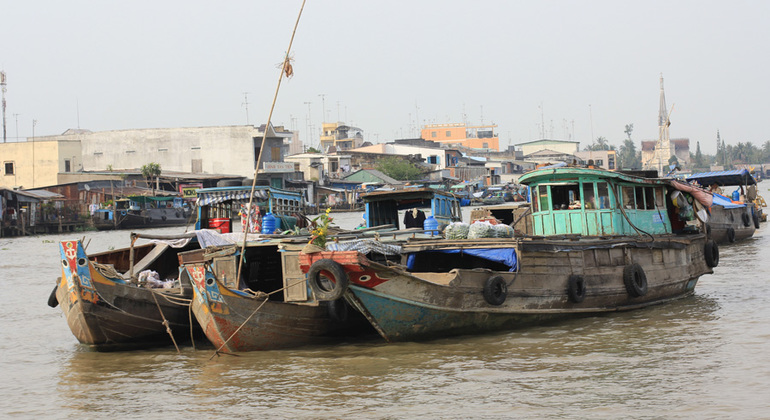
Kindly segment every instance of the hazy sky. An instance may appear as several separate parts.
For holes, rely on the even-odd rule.
[[[415,127],[428,123],[467,122],[471,124],[497,124],[501,147],[540,138],[575,139],[584,147],[601,135],[620,146],[626,124],[634,123],[633,140],[657,139],[659,76],[663,74],[668,108],[673,106],[671,138],[689,137],[693,151],[698,140],[704,152],[714,153],[717,129],[728,144],[751,142],[758,146],[770,139],[765,123],[770,113],[769,1],[483,1],[379,1],[307,0],[292,49],[295,77],[282,83],[272,122],[299,130],[305,143],[312,124],[316,141],[322,120],[341,121],[364,129],[367,141],[380,142],[419,135]],[[258,1],[0,1],[0,68],[7,73],[7,127],[9,142],[19,137],[31,137],[34,118],[36,136],[59,134],[72,127],[96,131],[135,128],[233,125],[247,123],[244,92],[248,92],[248,120],[255,125],[266,122],[278,79],[278,73],[302,0]]]

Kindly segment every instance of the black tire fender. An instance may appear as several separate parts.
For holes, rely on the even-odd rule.
[[[734,243],[736,240],[735,236],[735,232],[734,228],[730,227],[729,227],[726,232],[726,236],[729,243]]]
[[[713,268],[718,266],[719,260],[719,251],[718,246],[715,241],[708,239],[704,246],[704,255],[706,263],[709,267]]]
[[[483,289],[483,294],[485,301],[491,305],[498,306],[503,304],[507,297],[507,285],[505,279],[501,276],[497,275],[491,277],[486,280]]]
[[[759,229],[760,225],[760,219],[759,214],[755,211],[753,214],[753,222],[755,229]]]
[[[321,259],[312,264],[307,274],[307,281],[314,294],[319,301],[334,301],[340,299],[343,295],[349,284],[349,278],[340,264],[330,259]]]
[[[643,296],[647,293],[648,287],[646,276],[642,267],[637,262],[624,267],[623,276],[624,283],[628,294],[632,297],[638,297]]]
[[[569,276],[568,281],[568,285],[567,292],[569,300],[574,303],[581,303],[585,299],[586,295],[586,283],[583,277],[579,275],[574,274]]]
[[[748,212],[744,212],[741,216],[744,226],[746,227],[750,226],[751,222],[750,216],[749,216]]]
[[[349,306],[343,297],[339,299],[331,301],[328,301],[327,308],[330,319],[338,323],[345,323],[348,321],[349,313]]]
[[[57,298],[56,295],[58,288],[58,282],[54,287],[48,299],[48,306],[55,308],[59,303]]]

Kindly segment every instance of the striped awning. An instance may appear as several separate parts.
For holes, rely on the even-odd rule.
[[[199,207],[231,201],[235,201],[239,200],[244,201],[250,199],[250,190],[235,190],[233,191],[217,191],[213,192],[199,193],[196,203]],[[255,189],[253,192],[253,198],[263,200],[268,198],[268,191],[263,189]]]

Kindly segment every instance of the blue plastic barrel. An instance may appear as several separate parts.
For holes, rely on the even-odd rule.
[[[423,226],[425,230],[433,230],[438,229],[438,221],[431,215],[425,219],[424,224]],[[426,232],[432,236],[438,234],[435,232]]]
[[[736,189],[732,194],[732,200],[735,201],[740,201],[740,193],[738,189]]]
[[[277,229],[277,225],[276,218],[272,213],[268,212],[263,218],[262,223],[262,234],[271,234]]]

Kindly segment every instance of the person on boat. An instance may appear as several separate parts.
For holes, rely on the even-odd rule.
[[[723,190],[720,187],[718,183],[715,182],[711,184],[709,191],[713,193],[716,193],[722,195],[724,194]]]

